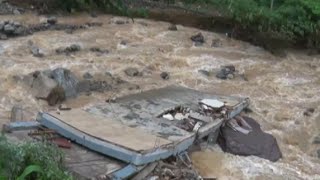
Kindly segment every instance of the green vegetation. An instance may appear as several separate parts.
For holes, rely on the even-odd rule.
[[[67,173],[62,165],[63,154],[57,147],[50,145],[46,143],[38,142],[28,142],[20,144],[14,144],[9,142],[5,137],[1,136],[0,139],[0,180],[26,180],[30,179],[35,180],[72,180],[72,176]]]
[[[295,43],[301,43],[306,45],[309,47],[320,47],[320,1],[314,0],[183,0],[184,3],[188,4],[192,3],[197,4],[206,4],[215,6],[223,12],[224,16],[227,16],[234,20],[236,27],[257,32],[268,32],[269,34],[289,40]]]

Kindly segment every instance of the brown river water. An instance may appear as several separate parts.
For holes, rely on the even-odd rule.
[[[108,98],[166,86],[174,84],[223,95],[232,95],[250,98],[253,113],[249,114],[261,124],[262,129],[276,137],[283,154],[283,158],[275,163],[255,157],[244,157],[223,153],[217,145],[208,148],[203,152],[193,153],[192,158],[195,165],[204,176],[213,177],[224,179],[320,179],[320,161],[317,157],[317,150],[320,146],[312,143],[314,137],[320,133],[320,56],[309,56],[303,51],[289,51],[286,58],[275,57],[263,49],[251,45],[247,43],[227,38],[223,35],[178,25],[178,31],[168,31],[168,23],[135,18],[134,24],[130,19],[129,23],[120,25],[113,23],[116,19],[127,19],[125,18],[106,15],[95,18],[83,14],[67,17],[59,17],[58,21],[62,23],[81,24],[88,22],[102,22],[104,26],[74,31],[73,35],[61,31],[46,31],[23,37],[15,38],[0,42],[0,124],[8,121],[12,106],[19,104],[31,113],[24,118],[33,118],[38,111],[45,111],[49,109],[46,102],[35,100],[27,88],[15,81],[12,77],[27,74],[37,70],[60,67],[68,68],[80,76],[87,71],[93,74],[109,72],[142,88],[138,90],[130,90],[126,89],[104,93],[94,93],[88,97],[84,95],[72,100],[68,100],[66,104],[71,107],[83,107],[95,103],[103,102]],[[207,77],[197,72],[201,69],[218,69],[221,65],[235,64],[237,70],[245,75],[248,81],[238,77],[231,80],[219,80],[215,76]],[[42,22],[44,17],[28,14],[17,16],[0,16],[0,20],[10,19],[19,21],[25,24],[32,24]],[[82,51],[68,56],[55,54],[55,48],[68,46],[74,43],[82,47]],[[151,69],[153,73],[140,77],[127,77],[122,71],[128,67],[136,67],[141,70],[146,69]],[[31,40],[46,53],[45,57],[41,58],[33,57],[28,47],[28,40]],[[206,39],[206,44],[200,47],[195,47],[189,37],[201,31]],[[88,49],[95,46],[110,50],[109,54],[99,56]],[[216,48],[211,47],[211,40],[219,37],[223,43],[222,47]],[[159,75],[163,71],[170,72],[170,80],[162,80]],[[310,116],[304,116],[303,112],[308,108],[314,108],[315,112]],[[127,45],[120,45],[121,40],[127,41]]]

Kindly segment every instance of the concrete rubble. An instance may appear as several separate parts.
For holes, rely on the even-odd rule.
[[[50,141],[66,150],[68,159],[72,161],[76,154],[82,156],[79,164],[86,164],[93,168],[89,170],[87,166],[69,166],[66,161],[69,170],[78,176],[94,179],[203,179],[193,166],[188,154],[191,148],[197,142],[208,138],[212,144],[217,141],[221,126],[233,127],[232,131],[241,132],[245,135],[255,131],[251,124],[246,123],[246,118],[242,119],[239,115],[249,104],[249,100],[245,98],[218,96],[189,89],[175,86],[165,88],[148,91],[115,99],[106,103],[94,105],[85,109],[71,109],[64,105],[60,106],[58,111],[46,112],[39,112],[36,123],[23,123],[23,127],[36,128],[28,137],[41,139],[43,134],[50,134]],[[95,159],[90,166],[87,160],[97,156],[102,157],[103,167],[94,165]],[[18,125],[13,123],[6,127],[7,132],[14,131]],[[80,155],[80,151],[86,149],[87,153]]]

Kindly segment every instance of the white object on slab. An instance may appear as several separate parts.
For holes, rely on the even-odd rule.
[[[202,124],[201,122],[197,122],[194,127],[193,130],[194,132],[198,131],[199,127],[200,128]]]
[[[182,113],[176,113],[174,117],[174,119],[178,120],[182,120],[186,118]]]
[[[174,118],[171,114],[164,114],[162,117],[166,119],[171,120],[171,121],[175,119]]]
[[[224,106],[224,102],[218,101],[220,100],[212,99],[204,99],[200,101],[201,103],[213,108],[220,108]]]

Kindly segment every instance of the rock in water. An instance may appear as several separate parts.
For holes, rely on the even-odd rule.
[[[3,29],[5,30],[3,31],[7,34],[11,34],[15,31],[15,27],[11,24],[6,24]]]
[[[48,18],[47,19],[47,23],[53,25],[57,23],[57,18],[53,16],[52,16]]]
[[[252,127],[252,131],[248,134],[243,134],[240,132],[234,131],[231,127],[225,126],[221,128],[221,134],[219,137],[219,144],[224,151],[229,153],[238,155],[247,156],[254,155],[271,161],[275,161],[279,160],[282,156],[282,154],[280,150],[276,140],[273,136],[262,131],[259,124],[253,119],[248,117],[244,117],[245,121]]]
[[[58,82],[59,86],[60,86],[64,89],[66,98],[75,97],[77,96],[77,86],[78,82],[79,82],[77,78],[70,70],[62,68],[58,68],[52,71],[52,76],[55,81]]]
[[[2,31],[5,25],[4,22],[0,21],[0,31]]]
[[[197,71],[199,72],[198,73],[202,74],[203,75],[208,77],[209,75],[210,77],[210,72],[206,70],[201,69]]]
[[[222,43],[220,39],[213,39],[212,42],[211,47],[221,47],[222,45]]]
[[[124,71],[126,75],[132,77],[141,75],[140,74],[140,73],[137,68],[128,68],[124,70]]]
[[[32,52],[33,56],[38,57],[43,57],[44,55],[43,51],[37,47],[35,46],[31,46],[31,54]]]
[[[92,79],[94,77],[88,72],[86,72],[83,76],[84,79]]]
[[[173,31],[177,31],[178,30],[176,25],[175,24],[171,24],[168,28],[168,30]]]
[[[33,95],[37,98],[43,99],[47,99],[52,90],[58,86],[58,84],[52,79],[47,76],[43,73],[39,72],[35,72],[32,76],[33,76],[33,81],[31,82],[31,86]],[[30,84],[30,82],[25,82],[28,84]]]
[[[203,33],[199,33],[191,37],[191,40],[197,44],[199,45],[204,43],[205,42],[204,37],[202,34]]]
[[[57,87],[53,89],[47,98],[48,99],[46,99],[49,105],[52,106],[63,102],[66,98],[64,89],[60,86],[57,86]]]
[[[220,79],[233,79],[235,76],[235,66],[231,65],[226,65],[228,66],[223,66],[220,71],[216,74],[216,77]]]
[[[66,51],[70,52],[74,52],[82,50],[81,49],[80,45],[76,44],[72,44],[72,45],[66,48]]]
[[[170,77],[169,73],[165,72],[162,72],[160,75],[161,78],[165,80],[168,80]]]

